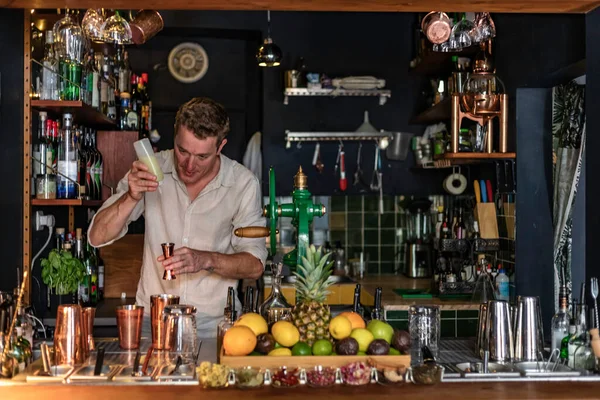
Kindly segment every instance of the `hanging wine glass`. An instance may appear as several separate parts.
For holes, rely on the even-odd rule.
[[[81,27],[73,16],[67,13],[65,17],[55,23],[53,30],[56,50],[60,59],[60,57],[67,58],[73,61],[80,62],[82,61],[85,43],[84,42],[83,32]]]
[[[461,50],[468,47],[472,45],[471,33],[475,27],[474,23],[463,16],[463,18],[459,22],[454,25],[450,39],[451,43],[450,46],[452,50]]]
[[[117,10],[114,15],[107,19],[102,26],[101,31],[103,40],[108,43],[112,43],[122,45],[132,44],[132,33],[129,24],[125,19],[121,17]]]
[[[471,35],[474,41],[479,42],[486,41],[495,37],[496,35],[496,30],[495,25],[493,21],[489,12],[481,12],[475,14],[474,27],[472,31]]]
[[[105,19],[102,13],[102,10],[90,8],[86,12],[83,18],[82,23],[82,28],[85,34],[91,41],[99,43],[103,42],[102,33],[102,26],[105,21]]]

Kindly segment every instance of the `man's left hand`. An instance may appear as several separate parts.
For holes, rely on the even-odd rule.
[[[167,259],[162,255],[156,260],[162,263],[166,270],[172,270],[176,275],[190,273],[195,273],[204,270],[212,271],[213,267],[212,256],[211,252],[196,250],[185,247],[180,247],[182,248],[175,249],[171,258]]]

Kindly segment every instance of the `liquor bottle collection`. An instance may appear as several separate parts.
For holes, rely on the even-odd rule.
[[[70,47],[61,44],[56,40],[62,28],[45,31],[45,40],[44,57],[42,61],[41,76],[33,77],[37,87],[33,87],[33,99],[50,100],[81,101],[91,106],[116,122],[120,130],[139,131],[140,138],[147,137],[152,127],[152,104],[148,95],[148,73],[141,73],[138,77],[131,69],[128,52],[121,46],[117,46],[114,55],[109,54],[108,48],[104,48],[103,53],[95,52],[93,48],[85,51],[83,45],[70,52]],[[71,24],[78,25],[77,19],[71,16]]]
[[[33,156],[32,182],[36,184],[31,188],[37,199],[70,199],[81,198],[87,200],[102,200],[102,193],[103,157],[96,147],[96,131],[82,126],[73,125],[73,115],[69,113],[63,114],[61,121],[49,119],[46,112],[39,112],[38,137],[39,144],[34,145]]]

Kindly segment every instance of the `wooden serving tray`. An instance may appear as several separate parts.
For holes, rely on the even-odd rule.
[[[234,368],[250,366],[260,368],[276,369],[284,366],[291,367],[308,368],[316,366],[340,367],[353,362],[373,362],[379,365],[393,367],[404,366],[409,367],[411,360],[410,355],[365,356],[361,355],[351,356],[342,356],[338,355],[330,356],[227,356],[222,353],[220,360],[221,364]]]

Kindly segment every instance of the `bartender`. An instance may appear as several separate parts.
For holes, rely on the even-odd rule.
[[[118,184],[117,192],[106,201],[94,217],[88,231],[89,243],[96,248],[106,246],[123,237],[127,232],[129,223],[145,215],[145,229],[143,261],[135,302],[145,307],[145,314],[150,315],[150,295],[166,293],[180,296],[180,303],[196,306],[198,335],[205,338],[216,337],[216,324],[222,319],[229,285],[236,288],[239,279],[257,279],[262,275],[267,254],[265,239],[240,238],[232,234],[236,228],[248,226],[266,226],[261,207],[261,191],[257,177],[242,165],[222,154],[230,128],[229,119],[224,106],[208,98],[194,98],[181,106],[176,115],[174,130],[174,149],[156,153],[156,157],[165,177],[159,185],[156,178],[143,163],[135,160],[130,170]],[[164,260],[160,243],[173,242],[175,246],[172,258]],[[175,273],[176,280],[162,280],[165,268]],[[151,318],[145,317],[144,333],[149,335]]]

